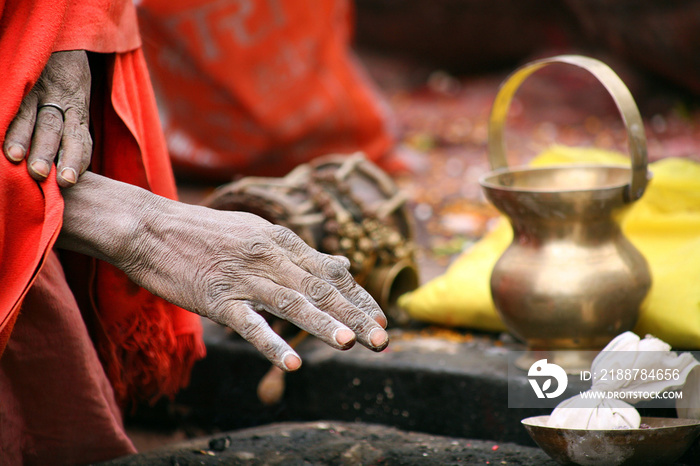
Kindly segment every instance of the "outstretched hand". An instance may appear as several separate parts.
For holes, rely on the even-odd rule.
[[[35,85],[23,100],[17,114],[11,123],[5,136],[3,152],[10,161],[18,163],[26,158],[29,173],[37,182],[47,178],[54,163],[57,159],[57,181],[60,187],[72,187],[89,165],[92,151],[92,142],[88,127],[91,78],[87,55],[85,51],[67,51],[53,53]]]
[[[324,255],[312,249],[287,228],[272,224],[255,215],[239,212],[223,212],[181,204],[176,215],[165,215],[159,221],[161,229],[170,233],[168,237],[145,238],[138,247],[140,256],[149,258],[145,267],[141,258],[124,267],[132,279],[165,299],[231,328],[251,343],[273,363],[286,370],[293,370],[299,367],[301,360],[291,347],[272,330],[258,311],[265,311],[292,323],[338,349],[350,348],[357,339],[370,349],[381,350],[388,344],[387,334],[376,321],[386,322],[381,310],[368,293],[355,283],[348,270],[349,262],[346,258]]]
[[[66,206],[62,244],[107,260],[126,272],[133,281],[166,300],[231,328],[251,343],[274,364],[285,370],[295,370],[302,364],[299,356],[268,324],[258,311],[265,311],[291,322],[337,349],[349,349],[356,341],[377,352],[387,347],[386,319],[380,308],[367,292],[355,282],[348,270],[349,262],[346,258],[323,254],[313,249],[290,230],[248,213],[222,211],[170,201],[147,192],[88,172],[77,187],[64,192]],[[98,218],[88,213],[96,211],[105,212]]]

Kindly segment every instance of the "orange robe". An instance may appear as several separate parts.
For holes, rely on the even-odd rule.
[[[351,0],[258,0],[252,1],[222,0],[139,0],[138,5],[139,19],[144,40],[144,49],[157,93],[173,167],[185,176],[225,182],[239,175],[281,176],[300,164],[320,156],[336,153],[346,154],[361,151],[383,168],[392,171],[405,168],[391,152],[394,142],[391,119],[385,105],[350,49],[354,11]]]
[[[25,162],[15,165],[0,157],[0,355],[0,464],[11,464],[23,458],[25,462],[75,463],[102,460],[134,450],[123,431],[117,402],[173,394],[187,382],[193,362],[204,355],[199,317],[161,300],[130,282],[123,273],[105,263],[75,254],[61,253],[61,262],[52,248],[61,226],[63,201],[55,180],[55,172],[41,184],[30,179]],[[176,189],[142,52],[132,0],[0,0],[0,143],[24,96],[30,91],[53,51],[82,49],[97,53],[89,55],[92,73],[91,122],[95,143],[91,171],[151,190],[160,195],[175,199]]]

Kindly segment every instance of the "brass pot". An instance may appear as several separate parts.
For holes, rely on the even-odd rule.
[[[491,292],[497,310],[507,328],[533,350],[600,350],[615,336],[633,328],[638,318],[640,306],[650,287],[651,279],[646,261],[639,251],[625,238],[613,217],[614,211],[641,197],[645,189],[648,175],[645,136],[642,121],[631,94],[617,75],[603,63],[588,57],[565,55],[533,62],[517,70],[503,84],[496,98],[489,121],[489,157],[493,171],[483,176],[480,182],[488,199],[510,220],[515,238],[495,265],[491,277]],[[613,97],[626,125],[633,166],[602,166],[576,165],[541,168],[509,168],[506,163],[503,133],[503,125],[511,99],[520,84],[533,72],[552,63],[565,63],[587,70],[603,83]]]

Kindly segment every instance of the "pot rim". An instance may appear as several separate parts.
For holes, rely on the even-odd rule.
[[[579,188],[573,186],[565,189],[556,186],[548,187],[535,187],[509,186],[493,181],[493,179],[506,174],[519,174],[552,172],[570,170],[615,171],[623,171],[627,174],[633,170],[627,165],[575,163],[575,164],[554,165],[543,167],[530,167],[526,166],[516,167],[506,167],[490,171],[480,176],[478,180],[479,184],[484,188],[513,192],[534,193],[562,193],[569,192],[574,193],[620,189],[629,189],[630,184],[629,177],[624,182],[618,183],[611,182],[598,185]],[[651,180],[651,173],[647,171],[647,180]]]

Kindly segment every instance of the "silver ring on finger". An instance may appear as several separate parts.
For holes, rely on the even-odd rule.
[[[62,120],[65,121],[65,110],[59,104],[53,103],[44,103],[40,105],[39,104],[37,111],[38,111],[45,107],[49,107],[57,109],[60,113],[62,117]]]

